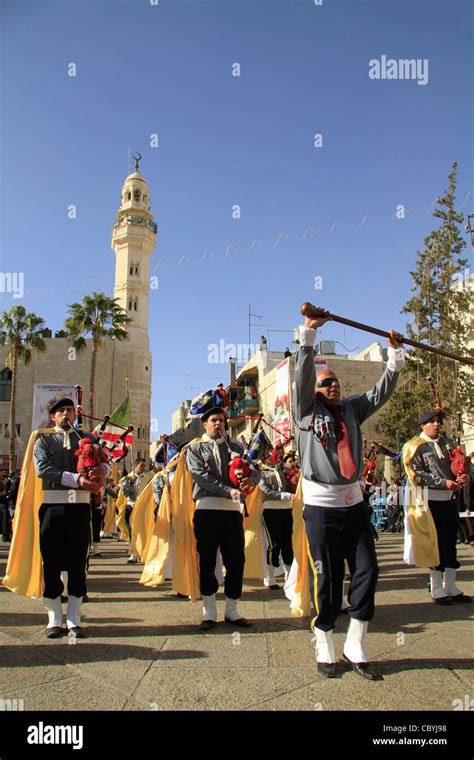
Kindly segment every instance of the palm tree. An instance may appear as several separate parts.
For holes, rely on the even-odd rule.
[[[23,306],[18,305],[0,314],[0,345],[9,347],[6,362],[12,373],[9,424],[9,462],[10,470],[13,469],[15,454],[16,423],[15,418],[17,381],[17,369],[19,359],[27,366],[30,362],[33,349],[41,353],[46,353],[46,344],[41,335],[41,331],[44,327],[44,320],[33,313],[27,313]]]
[[[127,315],[125,310],[118,303],[118,299],[109,298],[105,293],[94,293],[84,296],[82,303],[75,303],[68,306],[69,313],[65,325],[68,336],[72,338],[74,348],[79,352],[87,346],[85,336],[89,335],[92,339],[92,350],[89,391],[89,414],[94,417],[94,398],[97,355],[98,348],[103,344],[104,340],[115,339],[121,341],[128,338],[128,334],[124,326],[132,321]]]

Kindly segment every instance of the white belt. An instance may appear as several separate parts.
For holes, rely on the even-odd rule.
[[[43,490],[42,504],[50,504],[85,503],[90,504],[90,496],[91,492],[83,490],[76,489],[55,490]]]
[[[217,497],[205,497],[199,498],[196,502],[196,510],[209,510],[236,511],[241,512],[240,502],[236,502],[230,499],[215,496]]]
[[[285,509],[292,509],[293,505],[291,500],[276,500],[270,499],[263,502],[263,509],[280,509],[278,510]]]

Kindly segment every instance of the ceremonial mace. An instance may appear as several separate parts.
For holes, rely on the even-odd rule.
[[[358,322],[336,315],[312,304],[306,301],[302,305],[300,311],[303,316],[317,319],[321,318],[328,319],[371,333],[381,336],[389,338],[391,337],[389,332]],[[465,357],[412,340],[402,336],[403,343],[459,362],[468,365],[474,365],[474,359],[469,357]]]

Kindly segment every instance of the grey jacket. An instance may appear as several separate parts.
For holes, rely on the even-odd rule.
[[[270,500],[281,500],[281,495],[283,492],[290,493],[284,472],[279,465],[272,467],[267,467],[261,470],[261,478],[259,483],[259,487],[263,494],[263,502]],[[284,488],[280,487],[275,471],[278,471]]]
[[[42,480],[43,490],[70,490],[70,486],[62,486],[61,481],[64,472],[77,473],[77,465],[78,457],[74,456],[79,446],[79,439],[75,434],[70,435],[71,450],[64,448],[63,443],[64,437],[62,433],[51,433],[49,434],[41,434],[34,445],[33,456],[36,473]],[[84,432],[83,437],[89,438],[92,442],[97,443],[97,438]]]
[[[387,368],[372,389],[360,395],[341,400],[342,416],[348,429],[356,472],[350,480],[346,480],[340,473],[335,432],[335,423],[333,415],[324,404],[315,399],[315,386],[316,376],[314,364],[315,353],[312,346],[301,346],[296,358],[295,389],[293,399],[294,416],[296,423],[296,436],[300,457],[302,476],[317,483],[336,485],[344,485],[357,482],[363,469],[363,450],[361,428],[362,423],[387,402],[394,390],[400,373]],[[319,441],[316,434],[323,422],[328,425],[328,438],[326,447]],[[316,407],[316,413],[314,429],[308,432],[299,430],[297,426],[306,427],[310,425],[314,403]]]
[[[165,485],[166,480],[166,476],[164,474],[158,477],[153,481],[152,486],[154,497],[155,504],[158,505],[160,504]]]
[[[445,438],[439,438],[439,445],[445,457],[441,460],[436,453],[434,443],[432,444],[427,442],[419,446],[414,457],[412,458],[411,463],[416,476],[420,479],[418,485],[427,487],[438,490],[446,490],[446,480],[456,480],[451,470],[450,455],[447,446],[448,443],[452,448],[456,447],[455,442]]]
[[[213,453],[214,443],[204,441],[200,443],[191,443],[186,453],[186,464],[194,482],[192,496],[195,501],[201,498],[212,497],[230,498],[231,490],[236,487],[229,481],[229,474],[230,454],[225,443],[218,444],[221,459],[222,471],[219,473],[219,467]],[[243,447],[238,441],[228,438],[228,443],[232,451],[237,452],[241,457],[243,454]],[[260,479],[260,473],[254,469],[250,477],[257,486]]]

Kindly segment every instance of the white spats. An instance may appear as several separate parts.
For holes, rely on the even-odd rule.
[[[203,621],[209,620],[215,622],[217,619],[217,614],[216,599],[215,594],[208,596],[202,596],[203,604]]]
[[[47,628],[60,628],[62,625],[63,616],[61,602],[61,597],[59,596],[54,599],[43,597],[43,602],[48,612],[48,623]]]
[[[343,651],[346,657],[353,663],[360,663],[368,661],[366,653],[364,649],[364,642],[367,632],[368,622],[358,620],[354,618],[350,618],[350,623]]]
[[[442,580],[442,572],[434,570],[430,570],[430,585],[431,595],[433,599],[445,598],[447,594],[443,587]]]
[[[225,618],[233,622],[233,621],[240,620],[241,616],[237,609],[238,600],[229,598],[226,597]]]
[[[67,610],[67,625],[68,629],[79,627],[81,623],[80,621],[81,609],[82,597],[77,597],[69,595]]]
[[[283,564],[284,569],[284,573],[285,583],[287,582],[290,572],[291,568],[291,565]]]
[[[324,631],[316,627],[311,627],[316,637],[316,659],[318,663],[335,663],[336,661],[335,651],[333,637],[333,631]]]
[[[265,587],[269,587],[275,585],[276,585],[275,574],[274,576],[275,570],[274,566],[268,565],[267,564],[264,580],[264,585]]]
[[[452,568],[445,568],[444,575],[444,581],[443,585],[444,591],[444,595],[452,597],[460,595],[462,592],[456,585],[455,581],[456,577],[456,569]]]

